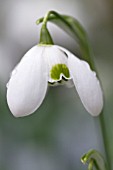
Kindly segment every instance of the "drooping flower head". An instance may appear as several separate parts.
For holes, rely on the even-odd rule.
[[[48,86],[48,84],[56,85],[57,84],[63,84],[63,83],[67,84],[72,81],[79,96],[83,104],[86,109],[91,115],[96,116],[101,112],[103,105],[103,98],[101,89],[99,81],[96,76],[95,72],[91,70],[89,64],[85,61],[81,60],[64,48],[53,44],[52,39],[47,29],[47,28],[42,27],[40,44],[33,47],[26,53],[14,70],[8,84],[7,95],[7,102],[9,107],[11,111],[14,116],[19,117],[25,116],[30,114],[37,110],[42,103],[45,97]],[[45,36],[47,38],[41,38]]]

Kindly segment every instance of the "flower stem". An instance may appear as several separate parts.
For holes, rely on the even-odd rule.
[[[102,136],[103,138],[103,142],[105,151],[107,164],[107,168],[108,170],[112,170],[111,167],[110,156],[108,150],[109,152],[109,145],[107,140],[107,136],[106,133],[107,135],[105,125],[104,115],[103,112],[99,115],[99,119],[101,130]]]
[[[51,14],[51,11],[47,12],[43,19],[43,21],[42,26],[45,27],[46,27],[48,19]]]

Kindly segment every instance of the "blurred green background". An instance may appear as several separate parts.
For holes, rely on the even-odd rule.
[[[49,88],[45,99],[42,105],[35,113],[30,116],[22,118],[14,118],[7,107],[6,96],[6,85],[10,77],[10,73],[25,53],[27,51],[33,46],[38,43],[40,26],[36,26],[35,21],[40,17],[44,16],[48,10],[55,10],[60,13],[73,16],[81,22],[88,34],[95,56],[94,60],[102,83],[105,99],[104,113],[105,123],[105,127],[104,131],[106,132],[109,149],[109,155],[111,159],[112,167],[113,169],[113,144],[113,98],[113,0],[42,0],[43,1],[36,0],[32,1],[22,0],[19,1],[15,0],[0,0],[0,170],[76,170],[83,170],[88,168],[79,161],[81,156],[90,149],[97,149],[104,155],[104,150],[100,126],[98,118],[91,117],[85,110],[74,88],[69,89],[63,86],[53,87]],[[61,45],[76,54],[78,51],[78,47],[75,41],[68,36],[68,35],[52,24],[49,24],[49,28],[55,44]]]

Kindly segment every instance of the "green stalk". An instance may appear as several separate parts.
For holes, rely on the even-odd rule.
[[[106,156],[107,164],[107,168],[108,170],[112,170],[111,167],[110,155],[108,151],[109,151],[109,145],[107,139],[107,135],[105,134],[107,134],[105,126],[105,121],[103,111],[99,116],[99,120],[102,134],[103,138],[104,147]]]
[[[61,15],[54,11],[49,11],[46,16],[45,18],[41,18],[36,21],[37,24],[40,24],[42,21],[45,25],[47,22],[48,21],[50,21],[58,26],[66,32],[78,42],[80,49],[82,58],[87,61],[90,65],[91,69],[96,71],[96,69],[93,60],[93,56],[94,56],[88,39],[87,34],[83,27],[82,26],[77,20],[70,16],[62,15]],[[99,120],[102,134],[104,147],[106,156],[108,170],[111,170],[111,166],[109,153],[108,152],[109,148],[107,140],[106,130],[105,129],[105,124],[104,115],[102,112],[99,117]]]

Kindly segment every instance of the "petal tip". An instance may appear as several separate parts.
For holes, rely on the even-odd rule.
[[[96,100],[99,102],[94,102],[94,106],[93,104],[89,106],[85,106],[86,110],[93,116],[95,117],[100,115],[102,113],[103,107],[103,95],[101,95],[99,100]]]

